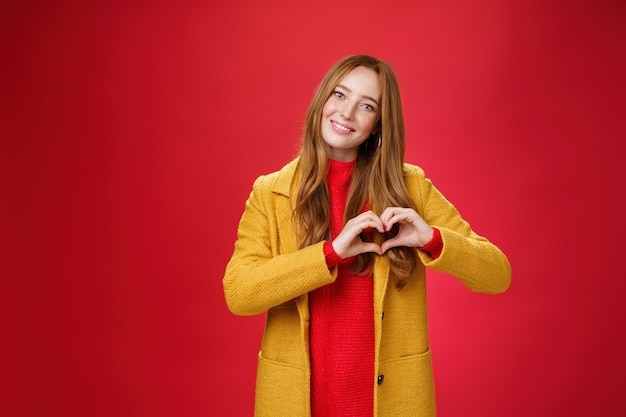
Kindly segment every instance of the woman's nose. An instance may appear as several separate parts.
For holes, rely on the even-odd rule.
[[[356,107],[355,104],[352,103],[348,101],[347,101],[343,103],[343,106],[341,110],[341,116],[349,120],[353,120],[355,111]]]

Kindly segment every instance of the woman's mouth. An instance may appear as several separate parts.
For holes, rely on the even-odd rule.
[[[334,130],[340,133],[341,133],[345,134],[354,132],[355,130],[348,126],[341,124],[338,123],[332,120],[331,119],[331,124]]]

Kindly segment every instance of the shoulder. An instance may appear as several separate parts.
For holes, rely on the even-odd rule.
[[[419,183],[425,180],[426,176],[424,170],[420,167],[416,165],[408,163],[404,163],[403,168],[403,173],[405,184],[410,188],[419,185]]]
[[[253,185],[254,190],[265,190],[288,194],[288,191],[296,170],[298,161],[298,157],[285,165],[279,170],[257,177]]]
[[[425,176],[424,170],[422,168],[417,165],[412,164],[404,162],[403,167],[403,172],[405,176]]]
[[[404,182],[408,192],[420,211],[422,211],[422,206],[428,198],[430,189],[432,189],[430,180],[426,176],[424,170],[419,166],[408,163],[404,163],[403,170]]]

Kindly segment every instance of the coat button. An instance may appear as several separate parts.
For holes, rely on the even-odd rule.
[[[384,375],[382,374],[380,375],[379,375],[377,379],[377,383],[378,385],[382,385],[382,384],[384,380]]]
[[[385,315],[383,311],[382,314],[381,320],[385,319],[384,318],[384,314]]]

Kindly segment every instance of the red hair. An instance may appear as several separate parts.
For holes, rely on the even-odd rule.
[[[329,150],[321,135],[321,118],[324,105],[338,84],[355,68],[361,66],[371,69],[378,75],[381,91],[380,114],[375,129],[379,135],[369,138],[360,146],[344,215],[344,222],[360,214],[367,203],[374,213],[381,214],[386,207],[415,207],[404,183],[403,169],[405,148],[404,123],[399,89],[396,77],[391,67],[384,61],[365,55],[354,55],[341,60],[330,69],[322,81],[307,112],[296,178],[298,185],[295,209],[293,215],[299,248],[332,238],[330,232],[330,199],[325,179],[328,168]],[[397,247],[385,252],[390,261],[391,273],[398,281],[398,287],[403,287],[417,268],[418,258],[415,248]],[[372,264],[374,253],[364,253],[359,256],[354,272],[363,272]],[[374,238],[379,244],[397,233],[397,227],[383,235],[375,233]]]

